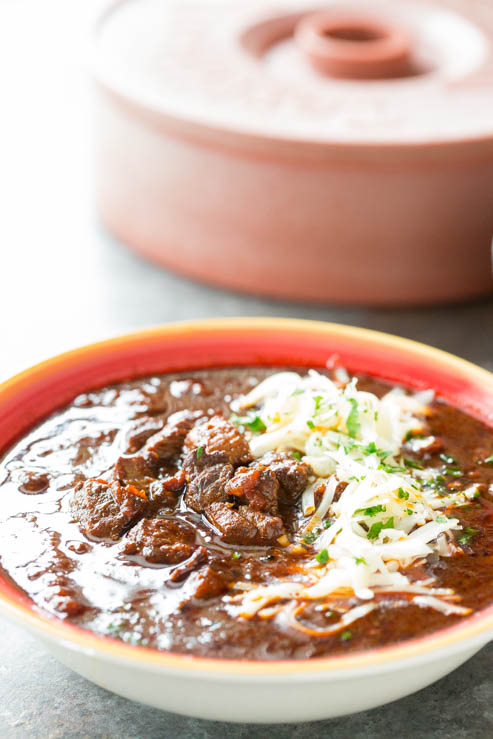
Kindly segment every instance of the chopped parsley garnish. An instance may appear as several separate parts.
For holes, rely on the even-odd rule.
[[[405,466],[410,468],[422,470],[424,469],[423,465],[417,461],[412,459],[406,458],[403,461]]]
[[[291,396],[296,396],[304,393],[306,391],[303,389],[297,389],[292,392]]]
[[[362,557],[355,557],[355,562],[357,565],[364,564],[366,565],[367,564],[366,560]]]
[[[315,559],[322,565],[326,564],[329,560],[329,557],[327,549],[323,549],[316,555]]]
[[[324,528],[327,529],[333,524],[334,520],[332,519],[325,519],[323,523]]]
[[[408,500],[410,496],[410,494],[402,488],[399,488],[398,493],[398,497],[403,500]]]
[[[315,425],[312,420],[308,420],[307,422],[306,420],[306,425],[312,430],[316,429],[315,428]]]
[[[394,528],[394,518],[392,517],[385,522],[380,521],[373,524],[369,530],[367,534],[367,538],[371,540],[378,538],[379,535],[382,530],[387,529]]]
[[[390,452],[377,448],[374,442],[372,440],[366,447],[362,447],[362,451],[364,455],[376,454],[382,462],[383,461],[389,456],[390,456]]]
[[[258,415],[250,416],[239,416],[233,413],[230,419],[235,424],[243,426],[247,428],[253,432],[262,432],[266,430],[266,426],[262,420]]]
[[[238,560],[241,559],[242,555],[242,553],[238,551],[234,551],[236,552],[233,552],[232,557],[234,560]]]
[[[292,457],[300,461],[301,459],[301,453],[296,451],[292,451],[291,454]]]
[[[456,459],[452,456],[445,453],[441,453],[439,456],[441,460],[447,464],[448,465],[457,465],[457,463]]]
[[[390,465],[382,463],[378,466],[378,469],[381,469],[390,474],[395,473],[400,474],[398,473],[403,473],[407,472],[407,468],[405,467],[394,465]]]
[[[490,456],[484,460],[485,463],[489,465],[493,465],[493,455]]]
[[[315,407],[315,411],[318,411],[320,408],[321,404],[323,400],[323,396],[316,396],[314,397]]]
[[[413,510],[409,508],[406,509],[408,515],[412,515],[413,514]]]
[[[379,505],[372,506],[365,509],[357,509],[353,515],[363,514],[365,516],[373,517],[378,513],[386,511],[386,505],[377,504]]]
[[[412,439],[421,439],[426,438],[425,434],[422,433],[417,431],[411,430],[409,430],[406,434],[404,438],[405,442],[409,441]]]
[[[358,418],[358,403],[356,399],[350,397],[349,402],[351,405],[351,409],[349,414],[347,418],[346,425],[348,433],[352,438],[355,438],[360,428],[360,424]]]
[[[447,468],[446,471],[446,475],[454,477],[458,477],[462,476],[462,472],[460,469],[456,468]]]
[[[436,517],[435,520],[438,523],[446,523],[448,522],[448,518],[446,516],[440,515]]]
[[[457,541],[462,545],[467,545],[472,538],[478,533],[477,529],[470,527],[466,527],[459,535]]]
[[[342,641],[347,641],[351,639],[352,637],[352,632],[349,630],[345,630],[341,633],[341,637],[340,637]]]
[[[196,451],[196,458],[198,458],[202,457],[204,452],[204,448],[201,446],[199,446]]]
[[[316,532],[311,531],[306,533],[303,537],[303,542],[306,544],[311,544],[316,540],[317,536]]]

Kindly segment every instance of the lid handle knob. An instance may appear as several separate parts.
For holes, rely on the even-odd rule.
[[[411,72],[411,55],[410,42],[406,34],[400,30],[359,16],[343,16],[329,12],[318,12],[303,17],[295,28],[295,39],[298,47],[317,71],[327,76],[350,79],[384,79],[408,76]]]

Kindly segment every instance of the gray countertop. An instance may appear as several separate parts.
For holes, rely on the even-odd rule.
[[[0,379],[51,354],[107,336],[166,321],[215,316],[263,315],[313,318],[375,328],[423,341],[460,355],[493,370],[493,299],[459,306],[412,310],[356,309],[281,303],[219,291],[175,277],[145,262],[118,245],[98,225],[92,202],[88,91],[80,61],[87,7],[64,0],[38,1],[0,2],[0,83],[3,93],[0,182],[5,186],[0,226],[2,249]],[[223,724],[188,719],[138,705],[96,687],[58,664],[39,643],[15,626],[2,620],[0,647],[0,737],[229,737],[382,737],[485,737],[493,734],[493,710],[492,645],[482,651],[453,674],[414,696],[366,713],[324,722],[270,727]]]

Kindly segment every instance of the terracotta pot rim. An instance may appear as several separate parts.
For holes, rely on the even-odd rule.
[[[235,155],[254,156],[259,155],[271,160],[310,161],[322,167],[338,162],[357,165],[364,163],[371,165],[399,162],[419,167],[424,163],[443,166],[463,161],[468,164],[474,161],[481,165],[493,160],[493,130],[489,135],[439,141],[402,141],[396,142],[375,140],[362,142],[340,141],[317,141],[313,139],[296,139],[268,136],[250,131],[242,131],[206,122],[202,123],[194,119],[181,118],[138,101],[118,90],[93,70],[92,77],[96,89],[109,96],[113,102],[134,116],[140,117],[144,125],[162,135],[210,149],[234,151]]]
[[[415,157],[421,153],[427,158],[431,152],[439,154],[464,151],[470,157],[469,147],[478,147],[478,157],[484,154],[484,148],[489,146],[493,157],[493,122],[489,131],[471,135],[451,134],[428,136],[421,138],[402,138],[397,141],[375,138],[362,141],[352,141],[337,137],[324,139],[313,136],[300,135],[266,134],[233,121],[219,121],[196,115],[187,116],[181,113],[177,113],[163,105],[156,105],[141,95],[134,95],[122,80],[116,83],[105,72],[98,60],[98,35],[113,12],[129,0],[107,0],[105,8],[93,21],[88,51],[88,68],[92,79],[108,93],[135,111],[154,119],[174,132],[175,136],[194,137],[199,140],[220,146],[225,138],[238,148],[251,147],[269,148],[272,153],[290,151],[300,156],[316,151],[318,155],[326,150],[328,154],[347,154],[358,153],[378,156],[382,153],[409,153]]]

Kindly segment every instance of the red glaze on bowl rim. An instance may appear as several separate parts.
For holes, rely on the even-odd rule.
[[[323,322],[270,318],[241,318],[237,319],[218,319],[165,325],[93,344],[59,355],[24,371],[0,385],[0,454],[4,452],[36,423],[80,393],[95,387],[146,374],[213,367],[247,365],[270,366],[294,365],[318,368],[338,364],[353,372],[362,372],[417,388],[431,387],[444,399],[493,426],[493,374],[453,355],[409,340],[370,330]],[[424,659],[441,648],[456,652],[465,641],[480,646],[488,641],[488,631],[493,631],[493,605],[448,628],[392,646],[342,656],[269,662],[214,659],[170,653],[128,645],[105,636],[99,636],[40,610],[5,577],[0,579],[0,611],[49,640],[60,640],[73,649],[92,653],[111,661],[129,661],[143,668],[188,671],[261,678],[317,673],[373,667],[412,658]]]

